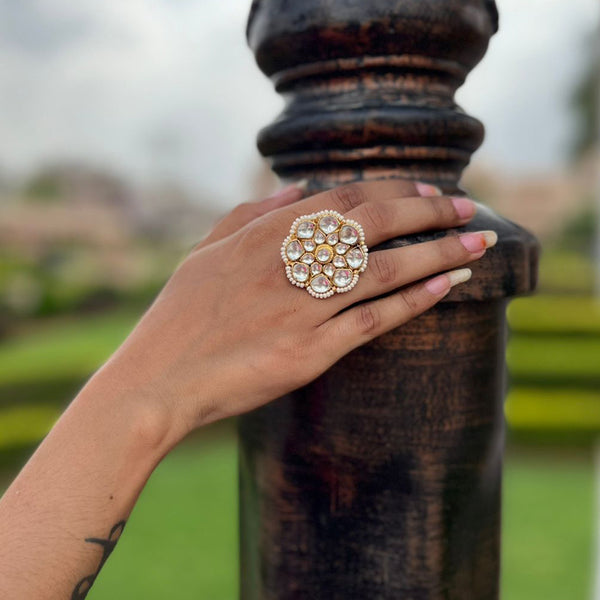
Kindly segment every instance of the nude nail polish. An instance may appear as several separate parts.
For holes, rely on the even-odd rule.
[[[440,296],[445,295],[449,292],[451,288],[470,279],[472,275],[471,269],[467,268],[453,270],[433,278],[425,283],[426,289],[432,294]]]
[[[462,244],[469,252],[476,253],[491,247],[497,243],[498,236],[495,231],[483,231],[471,233],[466,233],[459,236],[459,240]]]

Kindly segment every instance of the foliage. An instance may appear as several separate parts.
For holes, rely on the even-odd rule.
[[[512,427],[521,430],[533,432],[548,431],[546,432],[567,431],[591,432],[596,435],[600,430],[600,391],[594,390],[571,388],[544,387],[540,388],[522,386],[511,389],[507,396],[505,411],[508,421]]]
[[[542,255],[539,271],[539,287],[541,293],[592,295],[594,282],[594,265],[590,255],[586,255],[570,250],[545,249]]]
[[[137,315],[124,311],[111,314],[89,316],[85,319],[59,320],[46,325],[41,325],[32,333],[6,340],[0,347],[0,386],[27,381],[50,381],[67,377],[80,378],[90,374],[117,348],[137,319]]]
[[[509,306],[508,315],[511,331],[518,334],[589,334],[596,335],[600,334],[600,300],[589,296],[547,295],[539,295],[531,297],[515,299]]]
[[[555,383],[564,380],[595,383],[600,379],[600,343],[596,337],[544,336],[522,336],[513,336],[509,344],[507,352],[507,360],[511,376],[518,381],[530,381],[534,380]]]

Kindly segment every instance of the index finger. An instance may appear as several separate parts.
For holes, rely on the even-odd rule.
[[[296,202],[279,211],[278,217],[291,223],[295,218],[326,209],[330,209],[345,214],[366,203],[403,197],[413,196],[431,196],[440,195],[441,191],[433,185],[401,179],[389,179],[365,182],[358,182],[340,186],[317,194]]]

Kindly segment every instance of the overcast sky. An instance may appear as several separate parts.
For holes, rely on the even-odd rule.
[[[89,0],[0,0],[0,169],[23,174],[42,164],[64,158],[91,161],[143,179],[149,171],[173,178],[192,190],[209,192],[216,200],[233,204],[247,197],[247,181],[258,163],[255,141],[256,130],[272,120],[282,106],[270,83],[260,74],[246,45],[243,31],[250,0],[127,0],[104,2]],[[501,32],[493,39],[487,56],[469,78],[457,97],[466,111],[485,121],[487,140],[474,159],[513,172],[553,170],[563,163],[573,124],[568,109],[569,96],[584,67],[594,29],[598,26],[600,4],[595,0],[500,0]]]

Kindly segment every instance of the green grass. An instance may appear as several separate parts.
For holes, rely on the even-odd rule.
[[[525,298],[518,298],[510,303],[508,309],[508,318],[512,331],[520,333],[557,334],[563,333],[570,334],[600,334],[600,300],[589,296],[570,296],[541,295]]]
[[[550,384],[562,379],[568,379],[582,383],[600,381],[600,339],[596,336],[583,337],[539,336],[513,336],[510,340],[507,351],[507,361],[511,376],[517,380],[545,380]]]
[[[237,546],[236,467],[235,448],[232,441],[223,440],[211,445],[181,448],[165,460],[148,485],[128,525],[127,532],[89,599],[139,598],[158,600],[174,595],[180,600],[205,598],[211,600],[232,600],[237,597]],[[538,455],[532,458],[510,454],[507,462],[504,491],[503,598],[508,600],[586,600],[590,581],[593,489],[592,467],[589,460],[578,456],[572,458]]]
[[[29,403],[22,406],[18,405],[11,405],[0,409],[0,454],[4,449],[35,444],[44,437],[51,428],[62,412],[59,407],[41,403]]]
[[[0,346],[0,386],[35,380],[53,380],[71,378],[80,378],[93,372],[121,343],[140,315],[127,312],[118,312],[99,316],[89,317],[84,320],[62,320],[39,328],[35,332],[6,340]]]
[[[593,291],[595,268],[593,260],[580,252],[557,249],[544,248],[539,265],[539,289],[545,293],[571,293],[592,295]]]
[[[592,568],[592,540],[596,526],[593,516],[594,486],[591,461],[585,458],[564,459],[561,455],[542,455],[532,458],[511,454],[507,461],[504,485],[502,598],[508,600],[584,600],[590,599]]]
[[[170,597],[179,600],[234,600],[237,596],[238,577],[237,566],[237,469],[236,447],[232,436],[182,446],[166,458],[152,476],[127,524],[126,532],[89,596],[89,600],[114,600],[118,598],[142,598],[146,600],[163,600]]]
[[[142,598],[146,600],[162,600],[173,597],[179,600],[233,600],[237,598],[238,581],[237,550],[237,491],[236,448],[233,436],[222,429],[218,435],[206,430],[199,438],[182,445],[168,456],[153,474],[129,520],[125,533],[89,595],[89,600],[114,600],[120,598]],[[535,453],[509,452],[506,463],[504,489],[502,598],[508,600],[588,600],[592,569],[591,546],[595,525],[593,513],[593,470],[589,455],[580,452],[564,453],[536,449]]]
[[[505,412],[508,423],[514,429],[534,431],[556,431],[560,430],[596,432],[600,431],[600,390],[572,389],[573,388],[562,389],[551,386],[546,388],[515,387],[509,391],[505,405]]]

